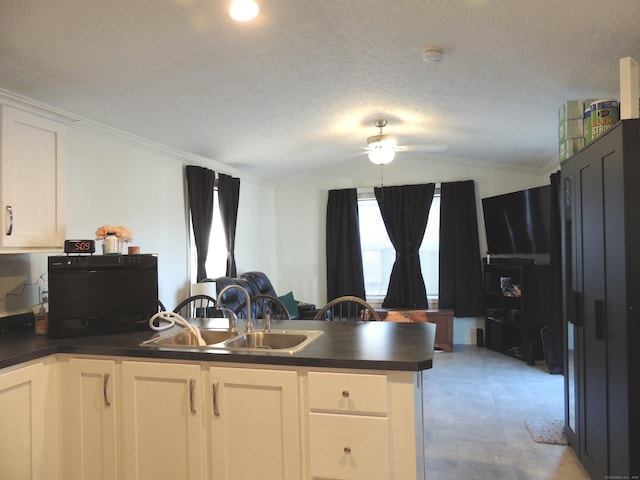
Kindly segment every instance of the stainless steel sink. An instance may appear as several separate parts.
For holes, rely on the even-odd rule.
[[[230,339],[225,342],[225,347],[230,348],[257,349],[274,350],[286,350],[298,348],[311,337],[304,333],[280,332],[252,332]]]
[[[142,343],[142,345],[149,346],[189,347],[210,348],[208,345],[218,344],[233,337],[228,330],[200,329],[200,332],[208,347],[199,347],[196,339],[185,329],[181,329],[181,330],[156,337]]]
[[[300,351],[319,336],[323,332],[315,330],[287,330],[266,332],[260,331],[234,336],[227,330],[200,329],[201,334],[207,345],[199,346],[193,336],[186,329],[159,336],[140,343],[145,346],[174,348],[172,347],[208,350],[252,351],[267,351],[293,353]]]

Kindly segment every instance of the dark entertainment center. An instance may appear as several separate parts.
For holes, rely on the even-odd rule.
[[[549,313],[548,291],[550,283],[549,279],[550,269],[549,265],[537,265],[526,259],[492,259],[490,264],[484,264],[485,322],[486,348],[526,361],[531,365],[536,361],[544,358],[542,339],[542,329],[546,325]]]
[[[486,348],[523,360],[532,365],[538,360],[544,359],[543,336],[542,330],[548,323],[550,311],[549,307],[550,267],[547,263],[550,250],[550,208],[551,186],[545,185],[482,199],[483,212],[487,242],[487,256],[484,260],[485,330]],[[539,264],[534,262],[536,255],[538,260],[545,259]]]

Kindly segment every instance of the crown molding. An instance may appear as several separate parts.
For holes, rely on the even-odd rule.
[[[183,151],[160,143],[95,121],[51,106],[0,88],[0,104],[8,105],[15,108],[65,123],[72,128],[85,131],[104,138],[109,138],[148,151],[163,155],[185,163],[197,165],[213,169],[217,172],[235,176],[262,185],[271,185],[271,182],[247,173],[210,158]]]

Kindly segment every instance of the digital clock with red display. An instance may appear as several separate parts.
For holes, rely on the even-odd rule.
[[[64,253],[71,254],[71,253],[80,254],[93,254],[95,251],[95,240],[88,240],[80,239],[78,240],[65,240],[64,245]]]

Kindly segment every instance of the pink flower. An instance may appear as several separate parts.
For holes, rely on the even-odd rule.
[[[95,234],[96,236],[96,240],[102,240],[106,237],[108,233],[114,233],[118,239],[122,242],[129,242],[133,240],[132,233],[129,229],[123,226],[119,226],[103,225],[96,230]]]

